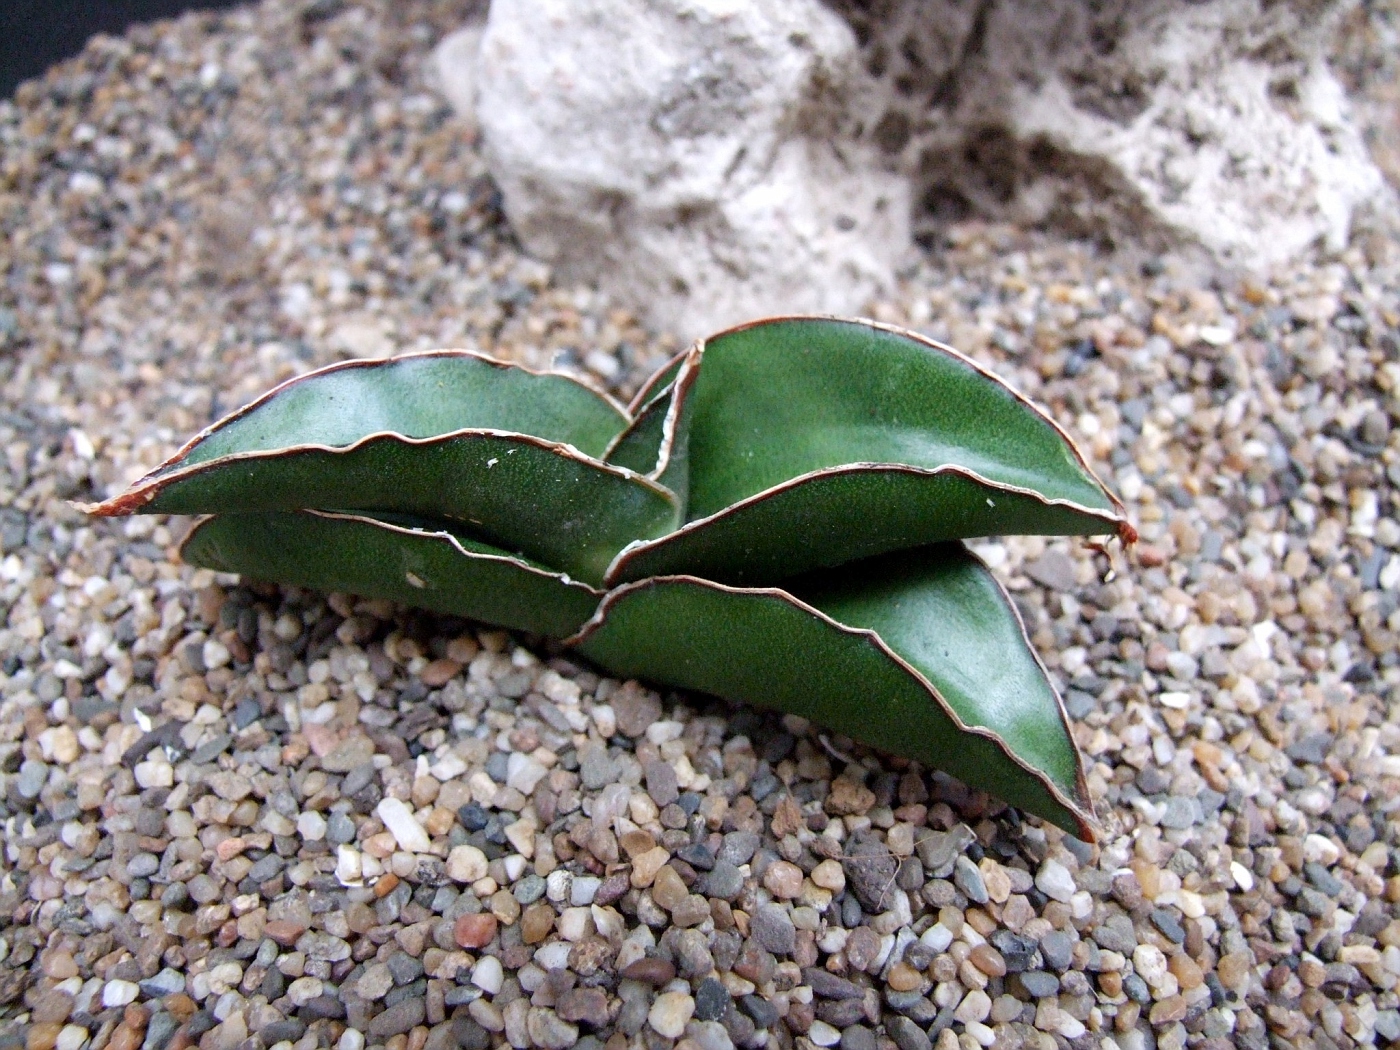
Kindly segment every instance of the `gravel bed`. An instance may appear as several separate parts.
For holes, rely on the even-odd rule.
[[[1132,560],[1066,541],[1012,540],[979,546],[1012,590],[1074,717],[1104,829],[1098,846],[1082,844],[948,778],[823,735],[799,720],[604,678],[539,641],[364,600],[241,583],[174,562],[183,520],[89,521],[67,502],[102,498],[161,459],[194,430],[283,377],[344,357],[447,344],[590,372],[624,390],[677,345],[519,254],[476,150],[423,78],[428,48],[462,17],[459,3],[268,3],[105,38],[0,106],[0,601],[0,1049],[527,1048],[950,1050],[960,1047],[1348,1047],[1400,1040],[1400,656],[1400,428],[1400,261],[1387,236],[1269,278],[1212,280],[1168,258],[1131,263],[1046,235],[974,224],[955,227],[872,313],[928,331],[990,363],[1064,419],[1125,498],[1144,538]]]

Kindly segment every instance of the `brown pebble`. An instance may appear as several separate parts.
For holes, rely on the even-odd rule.
[[[1219,961],[1216,968],[1218,977],[1227,988],[1238,989],[1253,965],[1253,959],[1250,953],[1244,952],[1235,952],[1223,956]]]
[[[77,976],[78,970],[76,963],[72,955],[66,951],[57,951],[44,955],[42,968],[45,975],[58,981],[62,981]]]
[[[499,923],[496,917],[489,913],[464,914],[454,922],[453,933],[456,944],[461,948],[474,949],[485,947],[496,937]]]
[[[1098,975],[1097,981],[1100,992],[1110,999],[1116,998],[1122,994],[1122,977],[1120,973],[1113,971],[1104,971]]]
[[[972,948],[968,957],[970,962],[980,971],[990,977],[1003,977],[1006,973],[1006,967],[1004,959],[1000,953],[989,944],[984,943]]]
[[[123,1012],[123,1022],[137,1029],[144,1029],[148,1023],[149,1015],[149,1009],[142,1003],[133,1003],[126,1006]]]
[[[1153,1005],[1149,1014],[1149,1020],[1154,1025],[1170,1024],[1180,1020],[1185,1016],[1189,1005],[1184,997],[1180,995],[1174,995],[1161,1000]]]
[[[40,994],[34,1002],[31,1012],[31,1020],[36,1023],[64,1023],[73,1011],[73,997],[66,991],[50,990]]]
[[[176,993],[163,1000],[167,1011],[179,1021],[186,1021],[197,1011],[198,1007],[192,998],[184,993]]]
[[[908,964],[902,961],[890,969],[887,981],[890,988],[897,992],[908,992],[917,989],[922,982],[922,976],[920,972]]]
[[[440,688],[459,674],[462,670],[462,665],[453,659],[443,658],[432,661],[422,668],[419,677],[423,684],[431,688]]]
[[[107,1045],[109,1050],[137,1050],[143,1044],[143,1031],[124,1022],[113,1030],[111,1038]]]
[[[655,903],[669,913],[682,903],[690,893],[680,876],[670,864],[665,864],[657,871],[652,882],[651,891]]]
[[[876,960],[880,952],[881,944],[879,936],[868,927],[860,926],[850,932],[845,949],[848,963],[856,970],[867,970]]]
[[[1173,956],[1169,961],[1168,965],[1170,970],[1176,977],[1182,991],[1189,991],[1200,986],[1203,982],[1204,975],[1200,966],[1186,954],[1182,953]]]
[[[306,931],[306,927],[300,923],[284,920],[270,920],[264,926],[264,934],[282,947],[291,947]]]
[[[393,872],[389,872],[380,877],[375,883],[374,888],[374,893],[377,898],[382,898],[386,896],[398,886],[400,880]]]
[[[803,882],[803,871],[796,865],[786,861],[775,861],[766,870],[763,877],[763,885],[777,899],[793,899],[801,894]]]
[[[61,1022],[39,1022],[29,1026],[25,1043],[25,1050],[53,1050],[63,1026]]]
[[[522,942],[528,945],[540,943],[548,937],[554,926],[556,913],[548,903],[538,902],[525,909],[521,923]]]
[[[671,962],[659,958],[645,957],[630,964],[622,970],[620,976],[629,980],[633,980],[659,987],[674,979],[676,975],[676,968]]]

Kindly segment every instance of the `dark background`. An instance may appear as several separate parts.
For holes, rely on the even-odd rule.
[[[54,62],[79,52],[88,38],[98,32],[116,34],[132,23],[171,17],[190,9],[215,9],[233,6],[236,0],[0,0],[0,97],[10,97],[19,82],[41,75]]]

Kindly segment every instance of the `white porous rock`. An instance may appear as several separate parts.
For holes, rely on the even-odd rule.
[[[1150,248],[1187,245],[1231,266],[1265,271],[1321,245],[1332,251],[1344,245],[1357,218],[1396,206],[1327,60],[1339,20],[1357,0],[1128,0],[1099,9],[1080,0],[889,0],[755,0],[496,0],[487,19],[445,39],[434,56],[439,88],[480,134],[508,216],[525,246],[570,279],[591,280],[659,325],[690,336],[768,312],[858,311],[885,287],[910,244],[910,232],[969,215],[1052,226]]]
[[[878,71],[880,101],[864,125],[891,163],[914,179],[917,196],[952,218],[967,213],[1107,234],[1114,240],[1198,246],[1226,263],[1262,270],[1299,255],[1319,242],[1334,251],[1347,241],[1354,213],[1393,203],[1326,59],[1339,21],[1356,0],[1129,0],[1111,5],[1090,5],[1078,0],[899,0],[881,5],[833,0],[860,32],[868,65]]]
[[[909,249],[907,179],[876,164],[873,148],[856,140],[853,116],[863,109],[852,97],[868,87],[851,26],[819,0],[500,0],[492,4],[474,60],[469,37],[449,37],[438,54],[438,76],[451,101],[474,91],[474,113],[491,173],[502,191],[506,214],[526,248],[568,278],[595,282],[619,302],[638,308],[654,325],[697,336],[762,314],[804,312],[855,313],[892,285],[894,270]]]

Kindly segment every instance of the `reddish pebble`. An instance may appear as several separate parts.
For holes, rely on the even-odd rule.
[[[630,963],[620,974],[623,978],[662,987],[676,977],[676,968],[671,962],[660,958],[646,957]]]
[[[264,934],[278,944],[284,947],[291,947],[305,932],[306,928],[301,924],[284,920],[269,920],[264,926]]]
[[[216,855],[220,861],[228,861],[242,853],[246,847],[246,841],[240,837],[230,837],[219,842],[215,849]]]
[[[478,949],[490,944],[497,934],[498,922],[495,916],[489,913],[461,915],[454,923],[454,938],[459,947],[470,949]]]

